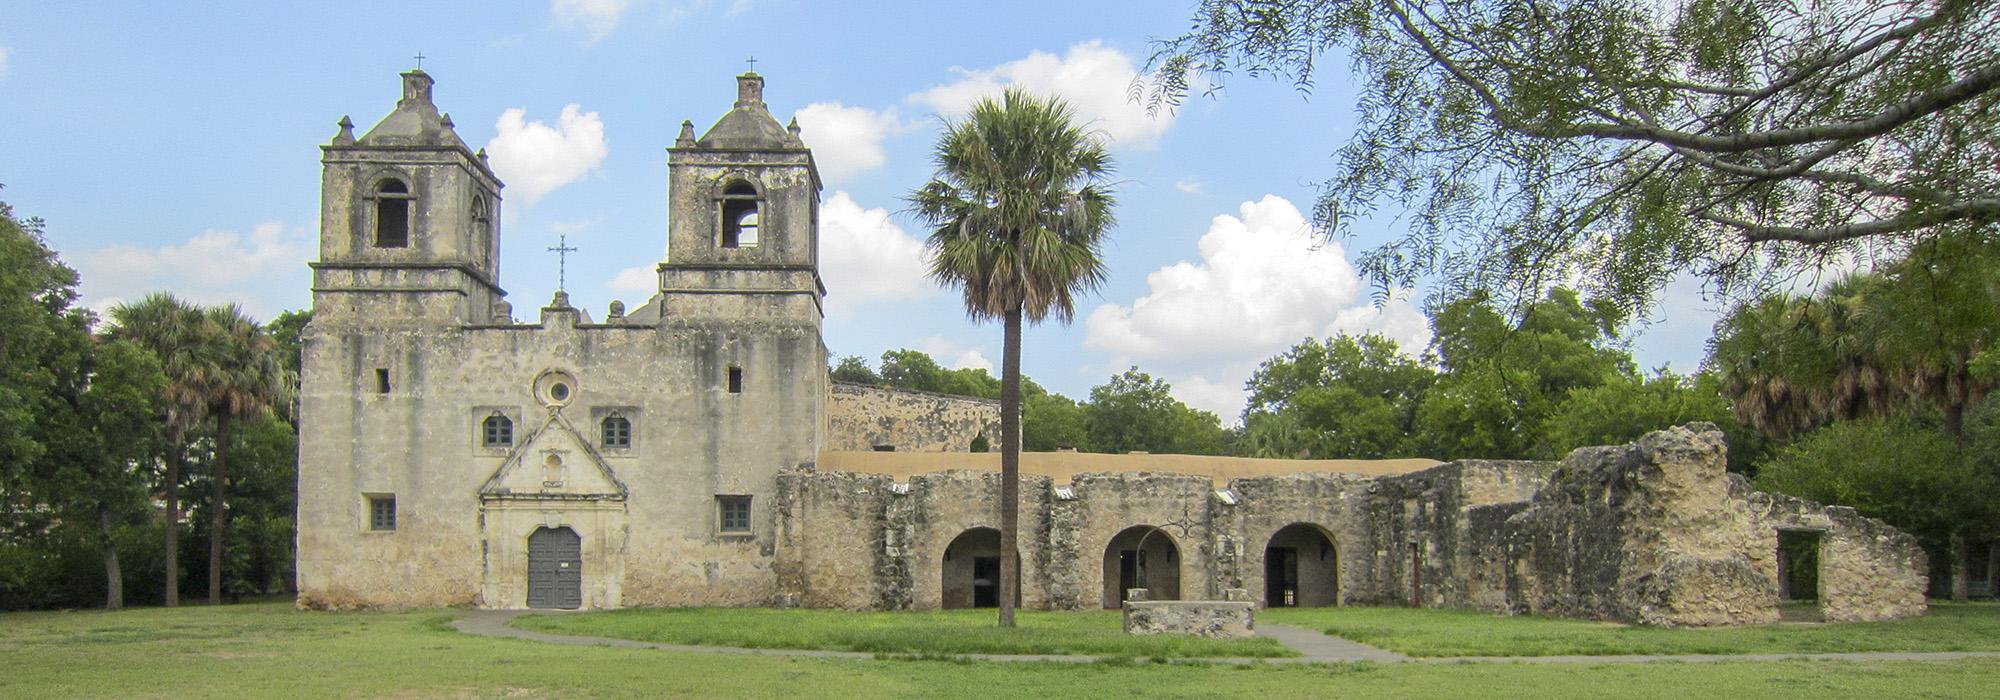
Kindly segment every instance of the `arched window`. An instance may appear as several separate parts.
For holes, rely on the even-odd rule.
[[[631,424],[629,420],[621,415],[614,414],[605,418],[601,424],[601,443],[603,447],[617,449],[629,448],[631,444]]]
[[[512,422],[507,416],[495,414],[484,419],[482,423],[482,446],[489,448],[505,448],[511,446],[513,438]]]
[[[411,204],[414,198],[409,192],[407,185],[397,179],[383,179],[377,186],[374,194],[376,214],[375,219],[374,246],[385,248],[396,248],[407,247],[409,242]]]
[[[492,241],[490,215],[486,199],[482,196],[474,195],[469,216],[472,229],[472,237],[475,247],[471,254],[479,257],[474,259],[481,259],[489,253]]]
[[[726,248],[745,248],[758,246],[761,220],[760,204],[756,190],[747,183],[737,182],[727,187],[722,198],[721,215],[721,247]]]

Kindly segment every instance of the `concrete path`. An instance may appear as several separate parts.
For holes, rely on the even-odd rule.
[[[1317,631],[1293,626],[1267,623],[1256,623],[1256,635],[1273,639],[1301,653],[1299,659],[1311,662],[1351,662],[1355,661],[1398,662],[1407,661],[1410,657],[1342,638],[1330,636]]]
[[[1275,639],[1299,652],[1302,656],[1259,659],[1236,657],[1210,658],[1177,658],[1172,661],[1242,665],[1256,663],[1349,663],[1353,662],[1595,664],[1813,660],[1824,661],[1946,661],[1981,658],[2000,658],[2000,652],[1887,652],[1712,655],[1537,656],[1533,657],[1412,657],[1293,626],[1258,623],[1257,635]],[[513,610],[468,610],[451,625],[460,632],[476,635],[569,645],[662,650],[680,652],[841,659],[867,659],[930,656],[820,650],[770,649],[660,643],[601,637],[556,635],[515,628],[508,623],[529,611]],[[944,656],[955,659],[1001,662],[1091,663],[1100,660],[1098,656],[1059,655],[950,654]]]

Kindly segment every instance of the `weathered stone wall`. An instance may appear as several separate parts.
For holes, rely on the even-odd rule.
[[[1914,538],[1875,519],[1863,517],[1847,506],[1824,506],[1781,494],[1757,492],[1747,494],[1747,502],[1760,529],[1772,531],[1773,537],[1765,549],[1776,554],[1776,530],[1806,530],[1820,533],[1819,606],[1825,621],[1862,621],[1890,619],[1920,615],[1928,610],[1924,593],[1928,586],[1926,554]],[[1777,572],[1775,565],[1767,567],[1775,588]],[[1739,480],[1731,485],[1746,492],[1749,486]]]
[[[828,414],[828,451],[867,451],[889,446],[900,452],[969,452],[976,439],[983,436],[987,445],[998,446],[1000,413],[997,401],[836,381],[830,383]]]

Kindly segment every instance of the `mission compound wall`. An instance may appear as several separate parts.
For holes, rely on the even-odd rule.
[[[906,390],[833,380],[829,385],[827,450],[836,451],[892,450],[906,452],[964,452],[972,450],[976,441],[980,447],[998,446],[1000,413],[998,401]]]

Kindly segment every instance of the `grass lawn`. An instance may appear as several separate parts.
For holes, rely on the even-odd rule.
[[[94,612],[0,614],[0,697],[16,700],[44,698],[307,698],[838,697],[873,698],[924,697],[1031,698],[1035,697],[1300,698],[1351,697],[1577,697],[1676,698],[1698,693],[1746,698],[1811,696],[1817,698],[1988,697],[2000,679],[2000,660],[1860,663],[1817,662],[1615,665],[1445,664],[1251,665],[1093,663],[1089,664],[804,659],[565,646],[464,635],[444,626],[455,613],[307,613],[279,604]]]
[[[628,609],[589,613],[532,615],[515,620],[515,627],[557,634],[608,637],[667,643],[783,649],[810,649],[905,654],[1049,654],[1144,657],[1274,657],[1298,655],[1275,641],[1265,638],[1222,640],[1175,636],[1132,636],[1124,634],[1118,611],[1047,612],[1018,611],[1016,630],[997,629],[995,610],[962,610],[927,612],[857,612],[799,609],[685,608],[681,609]]]
[[[1712,629],[1665,629],[1531,616],[1502,617],[1486,613],[1450,610],[1366,607],[1263,610],[1257,620],[1305,627],[1414,656],[1533,656],[1566,655],[1803,653],[1886,651],[2000,651],[2000,603],[1953,604],[1933,602],[1928,616],[1885,622],[1829,624],[1792,624]]]

